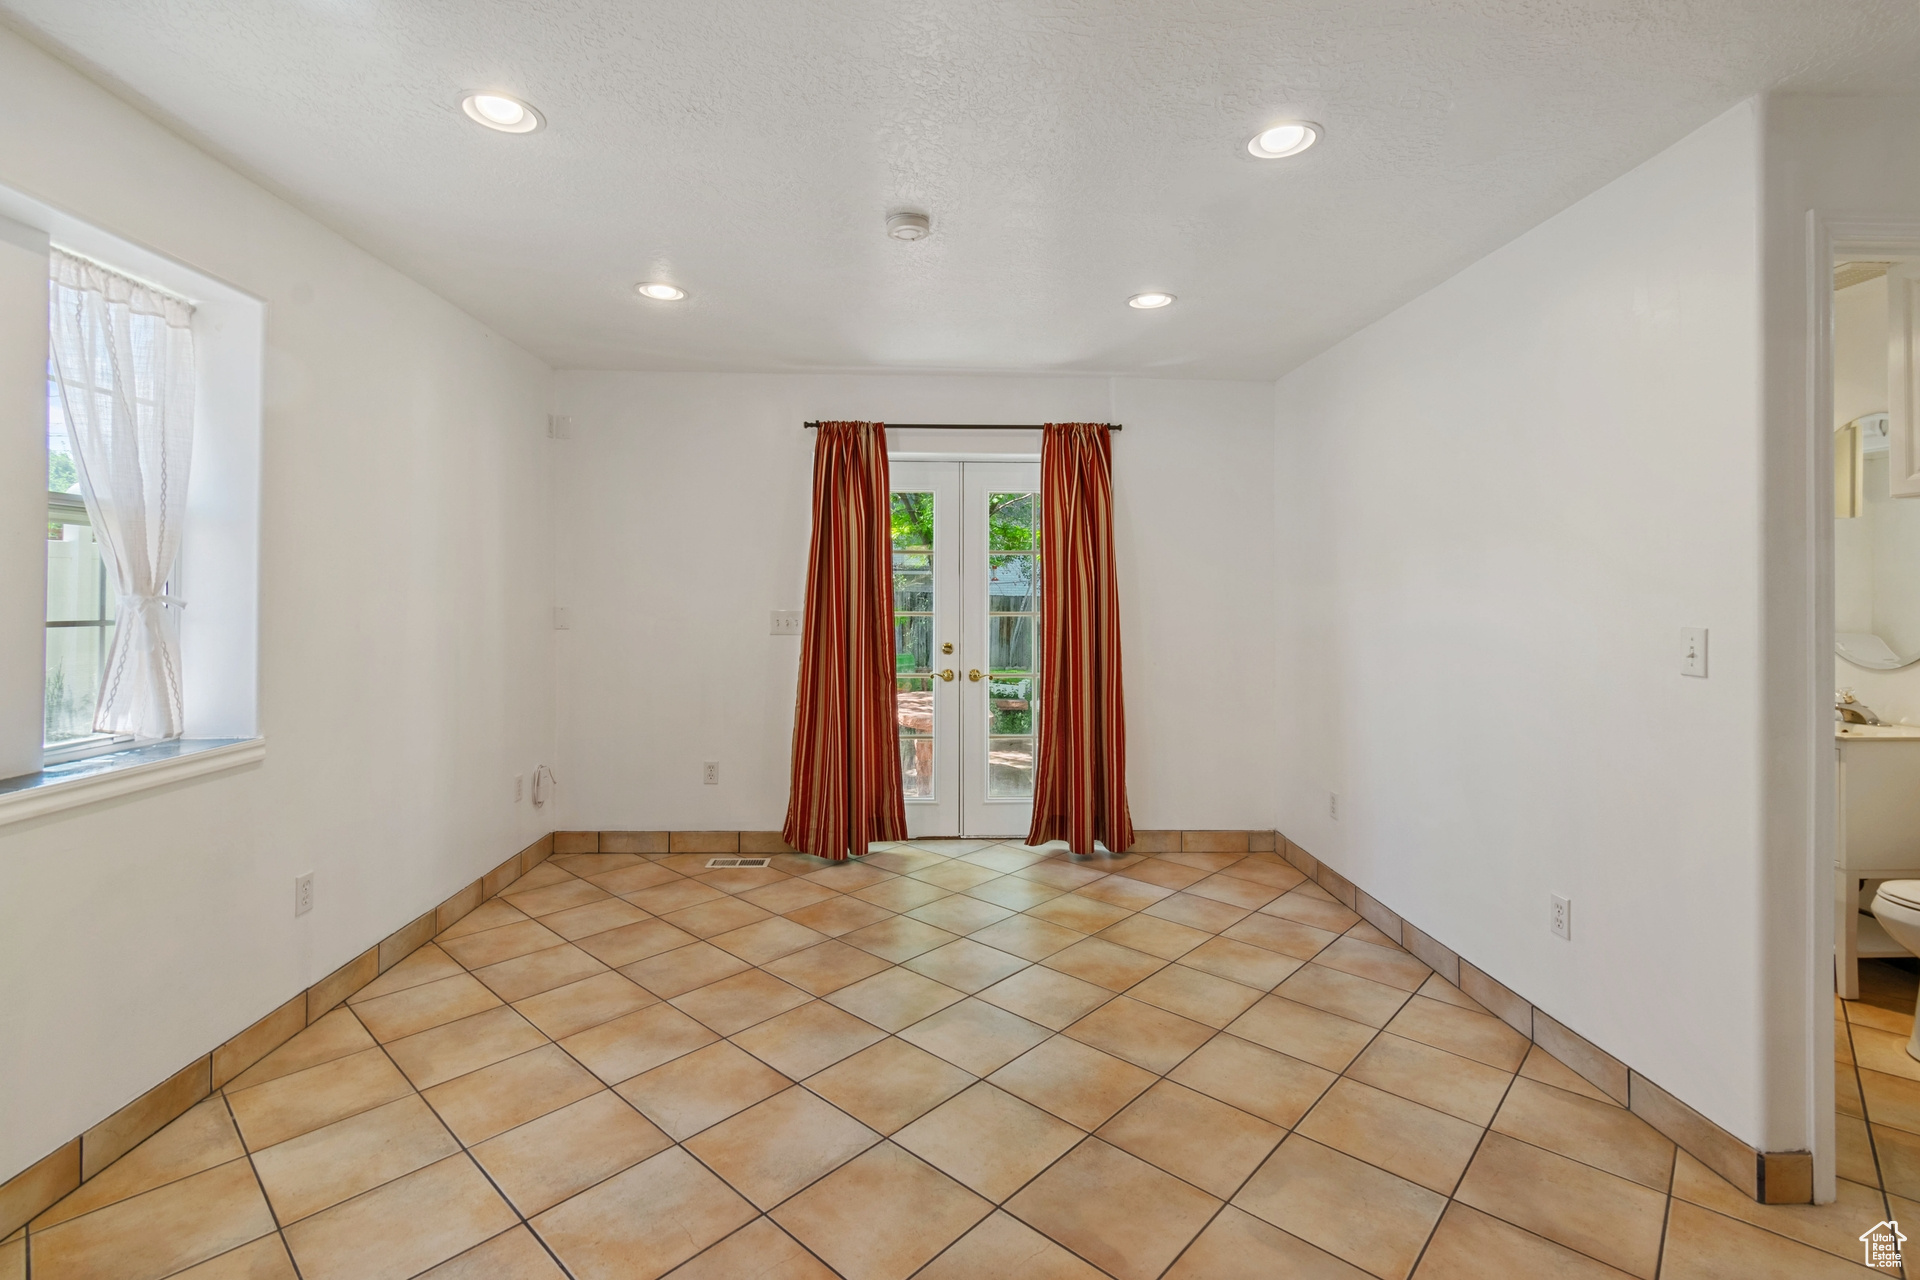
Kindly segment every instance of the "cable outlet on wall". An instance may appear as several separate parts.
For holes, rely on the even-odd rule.
[[[314,896],[314,872],[307,872],[296,877],[295,890],[294,913],[296,917],[310,912],[313,906]]]
[[[1554,935],[1565,940],[1571,941],[1571,906],[1569,897],[1557,895],[1550,895],[1550,929]]]
[[[1339,807],[1340,797],[1336,792],[1330,791],[1327,794],[1328,806],[1328,815],[1330,820],[1338,821],[1340,817]]]
[[[554,607],[553,612],[553,627],[557,630],[564,630],[571,629],[571,610],[567,607]]]
[[[772,610],[770,616],[772,635],[802,635],[802,629],[803,612],[798,610]]]
[[[716,761],[708,761],[703,763],[703,773],[702,780],[704,785],[719,785],[719,767]]]
[[[522,802],[524,791],[524,775],[516,774],[513,780],[513,797],[516,804]]]

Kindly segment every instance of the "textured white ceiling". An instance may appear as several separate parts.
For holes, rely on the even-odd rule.
[[[1764,89],[1913,92],[1920,63],[1920,6],[1905,0],[636,0],[0,0],[16,27],[559,366],[676,369],[866,368],[1146,372],[1177,376],[1273,378],[1622,172],[1747,95]],[[483,132],[456,105],[477,87],[511,91],[541,108],[550,127],[527,137]],[[1321,121],[1326,141],[1298,160],[1258,163],[1243,153],[1246,137],[1287,116]],[[883,214],[904,205],[932,213],[935,235],[916,245],[886,239]],[[631,284],[655,276],[683,284],[691,300],[665,306],[635,299]],[[1130,311],[1124,298],[1147,288],[1180,295],[1165,312]]]

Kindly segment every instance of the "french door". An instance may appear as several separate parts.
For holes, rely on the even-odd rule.
[[[1038,463],[898,462],[891,466],[897,725],[909,835],[916,837],[961,836],[1024,837],[1030,826],[1035,771],[1040,590]]]

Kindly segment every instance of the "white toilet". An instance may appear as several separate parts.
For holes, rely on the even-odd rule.
[[[1871,904],[1872,913],[1893,940],[1915,955],[1920,957],[1920,880],[1889,880],[1880,885]],[[1920,1060],[1920,1009],[1916,1009],[1916,1029],[1907,1046],[1909,1056]]]

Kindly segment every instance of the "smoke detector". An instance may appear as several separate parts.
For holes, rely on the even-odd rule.
[[[927,237],[932,229],[929,216],[923,213],[907,211],[900,211],[889,214],[886,220],[887,234],[893,238],[905,241],[916,241]]]

